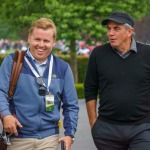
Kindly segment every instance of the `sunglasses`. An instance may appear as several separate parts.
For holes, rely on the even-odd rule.
[[[40,96],[45,96],[47,92],[47,88],[44,83],[42,77],[36,77],[36,81],[39,85],[40,86],[38,92]]]
[[[6,144],[7,145],[11,145],[9,138],[3,128],[3,124],[0,118],[0,141]]]

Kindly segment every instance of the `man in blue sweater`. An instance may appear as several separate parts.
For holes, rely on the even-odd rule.
[[[107,34],[109,41],[109,43],[103,45],[95,48],[90,56],[84,85],[85,89],[85,95],[87,110],[89,118],[89,122],[92,129],[92,135],[96,146],[98,150],[150,150],[150,46],[139,43],[135,41],[133,37],[134,31],[134,20],[129,14],[122,12],[112,12],[108,18],[102,21],[102,25],[106,25],[107,29]],[[97,105],[97,97],[99,93],[100,98],[98,110],[98,116],[96,111]]]
[[[22,68],[13,99],[14,106],[10,106],[7,100],[8,98],[7,91],[8,93],[11,70],[14,54],[11,54],[6,57],[1,65],[0,72],[0,111],[1,113],[5,131],[9,133],[10,137],[11,145],[8,146],[8,150],[56,150],[60,141],[64,141],[66,146],[66,150],[70,150],[71,145],[73,141],[77,126],[79,106],[78,108],[78,100],[76,92],[74,85],[74,81],[71,69],[69,64],[58,58],[51,53],[53,48],[56,41],[56,28],[54,23],[49,19],[45,18],[41,18],[32,23],[28,37],[29,47],[25,54],[23,68]],[[59,128],[58,123],[60,119],[60,110],[61,106],[63,110],[64,121],[63,123],[65,131],[64,134],[66,136],[59,138]],[[15,114],[15,116],[11,114],[9,107],[13,107]]]

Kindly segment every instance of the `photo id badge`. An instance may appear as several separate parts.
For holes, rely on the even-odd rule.
[[[53,95],[50,93],[49,93],[46,95],[45,96],[46,110],[47,111],[53,111],[54,109],[54,95]]]

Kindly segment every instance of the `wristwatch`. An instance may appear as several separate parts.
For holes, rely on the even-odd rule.
[[[67,135],[71,137],[72,141],[73,144],[75,139],[74,136],[71,135]]]

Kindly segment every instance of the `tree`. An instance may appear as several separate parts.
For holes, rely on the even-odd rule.
[[[34,20],[40,17],[47,17],[52,19],[55,23],[57,27],[58,33],[58,39],[66,39],[66,40],[71,52],[71,65],[74,76],[75,82],[78,82],[77,70],[76,55],[76,40],[84,39],[89,42],[94,41],[98,41],[106,39],[105,33],[106,29],[101,26],[101,20],[108,16],[112,11],[125,11],[131,14],[135,19],[139,19],[146,14],[149,10],[149,4],[150,4],[149,0],[138,1],[136,0],[123,0],[125,1],[119,0],[92,0],[94,1],[88,0],[81,1],[79,0],[22,0],[0,0],[2,1],[0,10],[1,12],[0,20],[2,20],[9,24],[11,24],[13,29],[19,31],[25,27],[27,28],[31,23]]]

